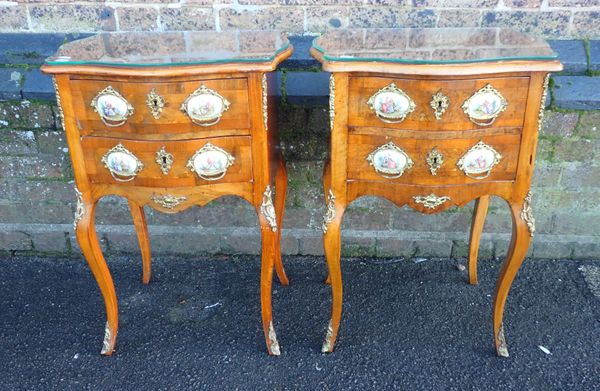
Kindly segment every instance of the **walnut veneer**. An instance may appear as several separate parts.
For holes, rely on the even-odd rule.
[[[78,242],[99,286],[105,302],[107,318],[102,354],[109,355],[114,351],[118,328],[117,298],[111,274],[102,254],[94,224],[97,201],[107,195],[118,195],[128,200],[142,255],[143,282],[148,284],[151,274],[150,242],[143,207],[148,206],[166,213],[176,213],[195,205],[202,206],[222,196],[238,195],[256,208],[262,239],[262,261],[260,283],[263,328],[268,354],[278,355],[280,349],[272,322],[271,291],[273,267],[282,285],[288,285],[280,254],[281,228],[286,194],[287,176],[284,159],[277,148],[276,114],[273,99],[275,80],[271,71],[293,52],[284,35],[277,32],[222,32],[215,41],[214,32],[151,33],[103,34],[64,45],[42,68],[45,73],[54,74],[58,100],[72,160],[78,199],[75,227]],[[193,105],[185,106],[185,101],[197,97]]]
[[[362,196],[384,197],[399,206],[407,205],[422,213],[432,214],[476,200],[469,247],[469,282],[477,284],[477,254],[490,196],[497,196],[508,202],[513,222],[512,240],[497,282],[493,310],[493,333],[497,355],[508,356],[503,327],[503,314],[508,291],[523,260],[535,230],[531,206],[530,186],[549,72],[562,70],[561,65],[545,42],[505,29],[362,29],[333,31],[315,40],[311,53],[331,75],[330,86],[331,141],[329,162],[325,166],[323,183],[327,209],[323,224],[324,246],[332,292],[332,313],[322,352],[333,352],[342,314],[342,279],[340,263],[340,228],[345,210],[351,202]]]

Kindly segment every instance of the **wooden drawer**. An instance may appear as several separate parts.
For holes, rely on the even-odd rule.
[[[218,183],[247,182],[252,181],[251,137],[247,136],[229,137],[198,139],[179,141],[147,141],[125,140],[112,138],[82,137],[82,145],[86,170],[92,183],[133,185],[153,187],[179,187]],[[188,167],[188,162],[203,147],[209,149],[224,151],[233,158],[221,179],[216,179],[219,175],[211,176],[209,180],[200,178],[198,174]],[[129,177],[119,176],[114,177],[106,166],[102,159],[112,150],[132,154],[143,164],[142,168],[132,180],[128,181]],[[164,151],[172,155],[171,169],[164,174],[160,166],[156,161],[159,153],[164,146]]]
[[[496,181],[508,181],[515,180],[521,134],[507,134],[470,138],[437,139],[433,140],[427,139],[393,137],[382,135],[351,134],[348,139],[348,180],[386,181],[396,183],[429,185],[460,184]],[[459,168],[458,163],[462,156],[481,141],[492,148],[502,156],[497,164],[492,168],[488,176],[482,179],[475,179],[466,175],[464,171]],[[412,162],[412,167],[406,169],[400,177],[390,178],[398,175],[377,172],[368,159],[370,154],[388,143],[392,143],[404,152]],[[442,156],[443,162],[434,175],[430,172],[430,166],[427,161],[428,155],[434,147]],[[471,176],[475,177],[485,177],[484,173]],[[394,168],[396,165],[393,161],[390,167]]]
[[[493,124],[494,127],[523,127],[524,116],[529,83],[529,77],[492,78],[480,79],[428,80],[361,76],[349,78],[349,105],[348,120],[349,126],[394,128],[399,129],[428,130],[467,130],[485,128],[472,122],[462,108],[465,101],[482,88],[489,84],[503,96],[507,102],[506,109],[500,113]],[[405,119],[397,123],[387,123],[381,120],[369,106],[368,101],[374,94],[393,83],[411,98],[414,103],[414,110],[407,115]],[[438,121],[431,106],[432,97],[438,92],[444,94],[449,99],[449,105]]]
[[[71,86],[74,104],[74,115],[82,135],[96,135],[135,138],[136,135],[143,136],[167,134],[194,134],[198,137],[213,135],[211,132],[224,129],[236,129],[245,131],[236,133],[249,134],[250,122],[248,88],[247,78],[223,78],[221,79],[197,80],[182,82],[163,82],[155,83],[127,81],[77,79],[71,80]],[[193,123],[189,116],[181,110],[181,104],[193,93],[203,85],[208,89],[217,93],[229,102],[229,107],[222,115],[218,122],[210,126],[201,126]],[[126,100],[134,111],[121,126],[109,126],[103,122],[100,116],[92,106],[92,102],[99,93],[109,86]],[[148,95],[153,91],[164,100],[164,106],[158,118],[153,117],[151,108],[147,106]]]

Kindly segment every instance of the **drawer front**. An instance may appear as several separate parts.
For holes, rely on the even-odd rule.
[[[378,127],[419,130],[467,130],[494,127],[521,127],[523,123],[529,82],[529,77],[447,80],[422,80],[380,77],[351,77],[349,81],[349,108],[348,118],[349,126],[368,127]],[[470,112],[474,116],[473,121],[465,112],[462,105],[480,90],[483,90],[472,101]],[[479,118],[484,110],[499,114],[496,118],[484,120]],[[496,91],[506,102],[502,111],[502,99],[496,97]],[[431,106],[433,100],[437,109],[439,120],[436,116],[436,110]],[[478,108],[481,110],[474,113],[473,108]],[[433,96],[439,93],[435,100]],[[391,114],[384,114],[387,110]]]
[[[128,134],[131,138],[136,135],[185,134],[194,133],[201,137],[209,135],[211,131],[223,129],[249,129],[250,123],[248,89],[247,78],[224,78],[222,79],[198,80],[182,82],[159,83],[128,82],[105,80],[89,80],[77,79],[71,81],[76,121],[83,135],[91,135],[97,133],[109,136],[111,131],[116,135]],[[195,108],[195,119],[205,115],[205,119],[196,123],[181,108],[185,101],[201,94],[189,103]],[[106,116],[104,122],[99,111],[107,115],[116,114],[116,120]]]
[[[82,144],[86,169],[92,183],[132,185],[154,187],[179,187],[218,183],[249,182],[252,178],[251,137],[241,136],[174,141],[141,141],[94,137],[83,137]]]
[[[508,181],[515,180],[520,142],[520,134],[510,134],[486,136],[474,138],[446,139],[441,138],[433,140],[372,135],[352,134],[348,140],[348,180],[386,181],[407,184],[435,185],[476,183],[490,181]],[[487,169],[491,164],[491,169]]]

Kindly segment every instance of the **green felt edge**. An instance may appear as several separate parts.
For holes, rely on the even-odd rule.
[[[558,59],[558,55],[554,51],[552,56],[539,56],[517,57],[502,57],[481,59],[465,60],[448,60],[444,61],[432,60],[422,60],[394,59],[372,58],[367,57],[353,58],[333,57],[325,54],[325,50],[316,43],[316,38],[312,43],[312,47],[314,48],[323,54],[323,58],[330,61],[349,62],[384,62],[410,64],[456,64],[475,63],[488,62],[507,61],[530,60],[535,61],[550,60],[554,60]]]
[[[277,55],[284,51],[291,45],[288,41],[285,45],[275,51],[274,55],[266,58],[256,58],[252,59],[248,58],[230,59],[221,59],[206,61],[184,62],[179,62],[156,64],[117,63],[97,61],[50,61],[46,58],[45,62],[46,64],[51,66],[68,65],[98,65],[120,67],[152,67],[175,66],[198,65],[229,63],[237,63],[266,62],[274,60]]]

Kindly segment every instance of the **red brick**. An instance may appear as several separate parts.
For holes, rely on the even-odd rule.
[[[288,32],[299,33],[303,32],[304,13],[302,9],[294,7],[271,7],[248,10],[237,10],[230,8],[225,8],[220,11],[220,26],[222,30],[241,29],[275,29],[284,30]]]
[[[29,11],[31,19],[32,29],[36,31],[77,32],[110,31],[114,31],[116,27],[114,12],[114,8],[93,4],[64,4],[58,5],[55,4],[51,5],[38,5],[30,6]]]
[[[307,25],[308,32],[323,32],[330,29],[343,28],[349,27],[349,16],[348,7],[311,7],[306,9]]]
[[[18,6],[0,6],[0,20],[2,21],[0,25],[0,31],[9,31],[28,30],[28,24],[26,12],[24,7]]]
[[[542,0],[504,0],[504,2],[507,7],[514,8],[539,8],[542,2]]]
[[[157,22],[158,12],[157,8],[145,7],[121,7],[117,9],[117,15],[119,22],[119,29],[122,31],[151,31],[158,30],[158,26]]]
[[[211,30],[215,29],[215,23],[213,10],[209,8],[191,7],[171,8],[162,8],[160,15],[162,28],[166,31],[193,30]]]

